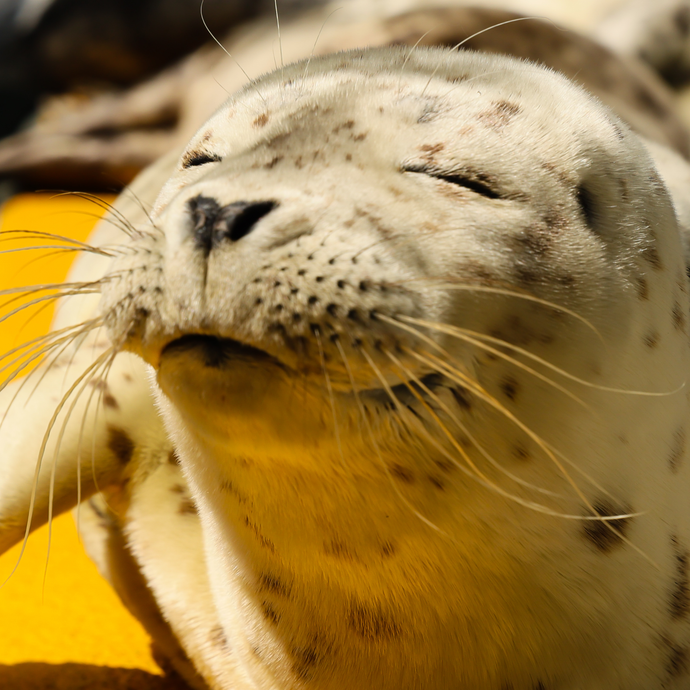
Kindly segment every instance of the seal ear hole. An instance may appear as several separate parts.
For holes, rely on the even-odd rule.
[[[594,196],[584,184],[582,184],[577,188],[576,196],[577,202],[586,224],[592,229],[596,229],[600,215],[596,206],[596,202]]]

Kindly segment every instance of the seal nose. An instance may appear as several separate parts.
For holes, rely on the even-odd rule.
[[[189,200],[188,205],[192,220],[194,237],[198,246],[208,255],[213,247],[225,240],[236,242],[251,232],[258,221],[279,205],[273,201],[255,201],[251,202],[239,201],[221,207],[215,199],[199,195]]]

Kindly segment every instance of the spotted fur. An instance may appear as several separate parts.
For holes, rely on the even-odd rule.
[[[68,508],[76,482],[74,457],[82,459],[83,497],[94,493],[84,539],[95,561],[150,631],[161,651],[194,688],[255,689],[313,688],[578,690],[687,688],[689,675],[688,552],[690,541],[687,447],[688,301],[684,258],[687,164],[669,149],[644,141],[590,95],[554,72],[506,57],[387,48],[342,53],[279,69],[234,95],[188,144],[146,172],[133,188],[137,198],[158,196],[150,218],[125,194],[116,210],[133,226],[132,238],[111,262],[94,255],[76,266],[73,281],[105,277],[98,305],[90,295],[72,297],[56,328],[101,314],[110,343],[78,349],[64,369],[47,371],[38,397],[7,388],[1,403],[10,409],[1,439],[14,481],[0,484],[0,537],[3,547],[19,539],[33,482],[18,459],[38,454],[42,436],[18,423],[29,404],[34,423],[44,429],[53,414],[48,392],[63,390],[110,345],[115,349],[106,383],[97,382],[66,420],[60,448],[51,434],[46,457],[56,456],[56,506]],[[39,474],[34,523],[46,519],[51,480],[49,463]],[[93,244],[112,243],[112,229],[102,224]],[[80,451],[95,447],[94,473]]]

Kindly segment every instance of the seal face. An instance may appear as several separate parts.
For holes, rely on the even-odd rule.
[[[155,369],[160,408],[200,514],[210,583],[220,627],[247,687],[518,688],[681,687],[686,681],[683,651],[690,638],[680,567],[690,535],[685,449],[687,349],[686,282],[673,206],[647,152],[634,134],[586,93],[552,72],[505,58],[431,51],[357,51],[292,66],[254,83],[228,102],[194,137],[160,195],[153,220],[111,270],[121,277],[104,288],[102,308],[113,342],[141,355]]]
[[[137,422],[107,443],[130,466],[123,532],[162,614],[185,651],[174,662],[197,687],[240,688],[521,689],[684,688],[690,680],[687,551],[690,547],[689,471],[686,460],[688,341],[686,276],[674,206],[646,148],[637,136],[592,97],[554,72],[503,57],[389,49],[343,53],[284,68],[250,85],[226,103],[193,138],[161,192],[149,223],[138,226],[102,282],[101,314],[114,347],[140,355],[150,366],[156,403],[175,451]]]

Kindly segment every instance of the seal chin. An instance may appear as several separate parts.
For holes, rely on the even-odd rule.
[[[187,413],[197,417],[200,410],[212,405],[222,416],[241,417],[259,415],[272,388],[280,387],[285,378],[290,378],[288,368],[276,358],[262,350],[235,340],[206,334],[186,334],[167,343],[160,352],[156,368],[158,382],[162,389],[179,408],[186,408]]]

